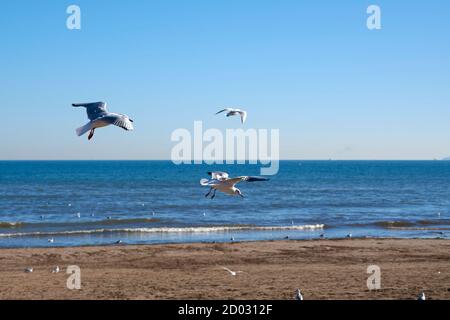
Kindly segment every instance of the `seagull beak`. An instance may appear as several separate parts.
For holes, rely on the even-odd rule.
[[[130,120],[129,118],[130,122],[134,122],[131,118]]]

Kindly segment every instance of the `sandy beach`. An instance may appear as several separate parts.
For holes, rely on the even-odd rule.
[[[346,240],[279,241],[214,244],[183,244],[161,245],[85,247],[29,249],[0,249],[0,299],[274,299],[278,300],[293,299],[295,288],[301,288],[306,299],[414,299],[421,288],[426,291],[428,299],[450,299],[450,241],[434,239],[427,240],[409,239],[344,239]],[[70,290],[65,287],[68,276],[66,272],[67,265],[78,265],[81,269],[81,290]],[[369,291],[366,284],[368,278],[367,269],[368,265],[378,265],[381,269],[381,290]],[[224,270],[220,266],[244,272],[234,277]],[[61,266],[61,272],[52,275],[51,270],[56,265]],[[34,267],[33,273],[24,273],[25,267]]]

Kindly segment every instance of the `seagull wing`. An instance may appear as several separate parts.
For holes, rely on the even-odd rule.
[[[73,107],[85,107],[87,112],[87,115],[90,120],[94,120],[107,114],[106,103],[102,102],[96,102],[92,103],[84,103],[72,104]]]
[[[229,112],[235,110],[230,108],[226,108],[224,109],[223,109],[217,112],[216,115],[223,112]]]
[[[226,183],[231,184],[234,186],[235,185],[239,183],[244,181],[249,182],[263,181],[267,181],[270,179],[266,178],[258,177],[246,176],[243,176],[239,177],[233,178],[226,180]]]
[[[232,274],[234,272],[232,271],[231,270],[227,268],[222,266],[221,268],[227,271]]]
[[[244,124],[246,120],[247,116],[247,112],[245,111],[239,111],[239,112],[241,119],[241,123]]]
[[[134,128],[132,123],[127,117],[123,116],[119,116],[113,123],[115,125],[122,128],[127,131],[131,131],[135,129]]]
[[[210,186],[208,187],[216,186],[221,184],[221,181],[220,181],[216,179],[201,179],[200,182],[201,185],[204,186]]]
[[[215,179],[220,181],[225,180],[229,178],[229,174],[225,172],[208,172],[208,175],[210,175],[212,179]]]

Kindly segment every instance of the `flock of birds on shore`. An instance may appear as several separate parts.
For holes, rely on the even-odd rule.
[[[239,270],[235,271],[223,266],[218,266],[222,269],[229,273],[232,277],[236,277],[239,274],[244,272]],[[295,300],[299,301],[304,300],[304,297],[302,292],[300,288],[295,291]],[[419,301],[423,301],[427,299],[423,290],[422,289],[417,297],[418,302]],[[60,268],[61,267],[57,266],[52,269],[51,273],[53,274],[58,273],[60,272]],[[32,273],[35,269],[29,267],[24,270],[24,272],[28,273]]]

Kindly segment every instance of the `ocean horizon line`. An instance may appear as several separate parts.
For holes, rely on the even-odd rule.
[[[124,162],[137,162],[141,161],[144,162],[148,161],[157,162],[174,162],[170,159],[0,159],[0,162],[41,162],[39,161],[46,162],[108,162],[106,161],[115,162],[119,161]],[[411,162],[426,161],[430,162],[441,161],[449,161],[450,159],[443,158],[445,159],[280,159],[277,161],[326,161],[343,162],[347,161],[360,162],[365,162],[369,161],[373,162],[378,161],[392,161],[390,162],[399,161],[405,162],[409,161]],[[236,159],[233,163],[229,163],[228,165],[232,165],[239,161],[245,161],[245,164],[250,164],[247,162],[254,162],[259,160]],[[226,160],[223,160],[223,163],[214,163],[210,165],[216,164],[221,165],[227,165]],[[193,165],[195,161],[200,161],[198,160],[192,160],[192,163],[182,163],[188,165]],[[211,161],[209,160],[202,160],[202,164],[206,164],[205,161]]]

